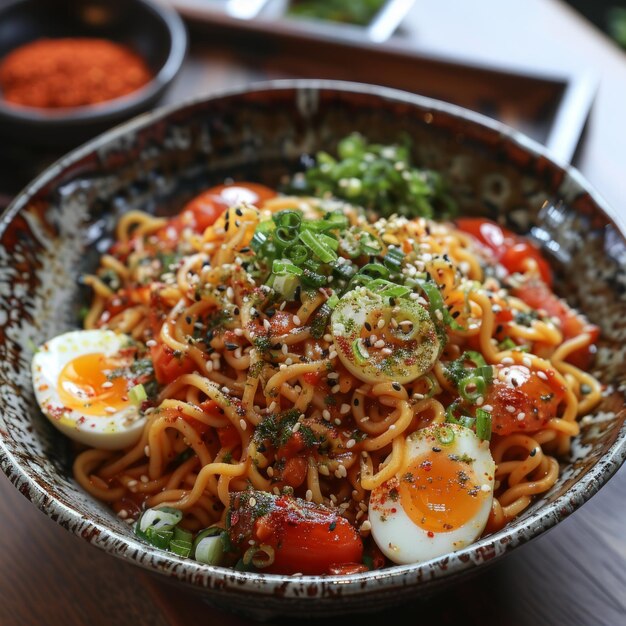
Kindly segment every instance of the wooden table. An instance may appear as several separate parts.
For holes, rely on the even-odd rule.
[[[625,466],[593,500],[547,535],[517,551],[485,573],[417,605],[385,612],[385,621],[410,617],[412,623],[524,626],[554,625],[585,626],[626,624],[626,472]],[[626,55],[558,0],[483,0],[479,3],[460,0],[440,0],[430,3],[419,1],[404,30],[412,45],[421,50],[484,63],[559,72],[592,68],[602,79],[584,142],[575,162],[626,222],[626,130],[623,120],[626,97]],[[158,626],[198,624],[241,626],[249,622],[212,610],[187,593],[175,591],[132,566],[116,560],[66,532],[34,508],[2,477],[0,481],[2,528],[0,535],[0,624],[4,626],[145,625]],[[209,55],[196,45],[182,75],[168,99],[175,101],[219,87],[246,83],[260,76],[253,64],[243,67],[228,55]],[[361,624],[379,624],[381,616],[358,618]]]

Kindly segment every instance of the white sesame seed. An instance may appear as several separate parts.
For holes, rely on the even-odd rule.
[[[296,422],[293,427],[292,430],[293,433],[297,433],[300,430],[301,424],[300,422]]]
[[[296,315],[294,315],[293,318],[293,323],[295,326],[299,326],[301,325],[301,321],[299,317]]]
[[[318,472],[323,475],[327,476],[331,475],[330,474],[328,467],[325,465],[320,465],[318,468]]]
[[[267,408],[268,412],[271,413],[276,409],[277,405],[278,404],[274,401],[272,401],[270,405]]]
[[[526,356],[524,358],[523,356],[522,362],[525,366],[529,368],[532,366],[532,362],[530,358]]]
[[[333,393],[337,393],[339,392],[341,388],[339,384],[336,384],[338,385],[334,385],[331,389],[332,394]]]
[[[491,490],[491,489],[490,485],[486,484],[483,484],[481,487],[481,491],[486,492],[490,492]]]
[[[336,351],[335,350],[331,350],[329,356],[329,360],[334,360],[338,356]]]
[[[272,478],[274,474],[274,470],[272,466],[268,466],[270,467],[267,467],[266,472],[268,476],[268,477]]]
[[[389,355],[393,354],[393,350],[390,348],[384,348],[381,350],[381,354],[388,355]]]
[[[385,341],[381,339],[375,342],[374,345],[375,348],[381,349],[385,347]]]
[[[330,421],[331,419],[331,415],[329,411],[325,409],[322,412],[323,419],[327,421]]]
[[[141,475],[140,480],[143,484],[147,484],[149,481],[149,477],[146,475]]]
[[[332,372],[327,375],[327,379],[334,380],[339,378],[339,374],[336,372]]]
[[[104,381],[106,382],[102,383],[101,387],[107,389],[105,388],[109,388],[113,387],[113,382],[109,381]]]
[[[523,421],[525,417],[525,413],[524,412],[520,412],[519,414],[518,412],[517,419],[519,421]]]
[[[537,371],[536,373],[538,377],[544,380],[548,380],[548,376],[542,371]]]
[[[283,370],[287,368],[287,365],[284,363],[283,363],[279,365],[279,370]]]
[[[508,364],[512,364],[514,363],[514,359],[510,357],[506,357],[501,360],[501,363],[506,365]]]
[[[263,324],[265,328],[265,329],[269,330],[271,329],[271,325],[268,319],[264,319]]]
[[[515,408],[515,407],[511,405],[508,405],[504,408],[510,413],[514,413],[516,409]]]
[[[323,338],[325,341],[329,342],[329,343],[333,341],[333,339],[332,335],[328,334],[325,334]]]
[[[485,405],[481,408],[486,411],[489,412],[493,411],[493,407],[490,405]]]
[[[287,344],[282,344],[281,348],[281,352],[286,355],[287,353],[288,355],[288,349],[289,349]]]
[[[312,490],[308,489],[307,490],[305,496],[306,501],[311,501],[313,497],[313,495]]]
[[[157,341],[151,339],[147,341],[146,342],[146,346],[149,347],[153,347],[157,346]]]
[[[285,360],[284,364],[288,366],[293,364],[293,359],[289,357]]]
[[[241,328],[237,328],[234,330],[234,334],[237,336],[243,336],[243,330]]]
[[[384,318],[380,318],[377,324],[377,328],[380,329],[384,328],[385,324],[385,322]]]
[[[346,448],[352,448],[356,443],[355,439],[349,439],[346,443]]]
[[[364,520],[360,527],[360,531],[363,532],[367,532],[371,531],[372,526],[369,520]]]
[[[254,507],[256,504],[256,499],[253,497],[252,496],[249,500],[249,505],[250,507]]]
[[[144,448],[144,455],[147,457],[151,456],[150,455],[150,449],[149,445],[146,445]]]
[[[112,414],[116,413],[116,409],[113,407],[106,407],[105,410],[107,413]]]
[[[116,515],[122,519],[126,519],[128,516],[128,511],[125,509],[121,509]]]
[[[138,481],[133,479],[129,481],[128,480],[127,487],[131,489],[131,490],[138,485]]]
[[[247,428],[247,423],[242,417],[239,422],[240,424],[241,429],[245,431]]]
[[[340,408],[340,414],[344,415],[350,412],[351,408],[349,404],[345,403],[343,403]]]
[[[475,402],[477,406],[481,406],[483,404],[484,400],[483,396],[478,396]]]
[[[395,424],[391,424],[388,429],[389,430],[394,430],[396,429],[396,425]]]
[[[233,288],[229,286],[226,291],[226,297],[229,298],[227,299],[232,301],[234,297],[234,292]]]
[[[425,398],[425,394],[415,393],[412,395],[413,399],[420,400],[421,400]]]
[[[338,426],[340,426],[342,423],[340,419],[338,418],[337,417],[334,421],[334,423]]]
[[[221,389],[221,390],[224,394],[228,394],[230,393],[230,389],[226,386],[223,386]]]

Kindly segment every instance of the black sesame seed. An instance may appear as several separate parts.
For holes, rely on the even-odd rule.
[[[434,452],[441,452],[441,448],[437,447],[433,447],[432,450]]]
[[[240,313],[240,311],[238,307],[235,307],[233,310],[233,314],[236,316],[238,316]]]
[[[191,316],[187,316],[186,315],[185,320],[187,324],[191,324],[192,320]]]
[[[397,391],[401,391],[401,385],[397,382],[393,382],[392,385],[393,389]]]
[[[359,402],[358,398],[355,398],[353,402],[354,406],[359,406],[360,402]]]
[[[273,317],[276,311],[272,308],[270,308],[265,311],[267,317],[269,318]]]
[[[533,448],[529,453],[530,458],[535,456],[537,452],[537,448]]]
[[[365,321],[364,325],[367,331],[370,332],[371,332],[372,328],[370,323],[366,322]]]
[[[242,216],[243,214],[243,213],[240,208],[236,208],[235,211],[238,216]]]
[[[225,346],[228,351],[232,351],[236,350],[239,346],[238,344],[234,343],[227,342],[226,344],[225,342]]]

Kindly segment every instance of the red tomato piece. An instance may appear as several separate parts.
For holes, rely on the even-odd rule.
[[[507,229],[489,220],[482,218],[468,218],[458,218],[455,223],[459,229],[470,234],[493,251],[496,258],[510,273],[524,272],[526,267],[526,260],[531,259],[536,262],[540,275],[546,284],[552,285],[552,277],[550,267],[543,257],[539,249],[529,241]]]
[[[331,569],[346,564],[353,564],[362,562],[363,548],[362,541],[354,527],[334,510],[299,499],[287,496],[274,496],[263,492],[248,491],[233,494],[229,514],[229,532],[232,543],[246,549],[250,538],[257,543],[273,546],[275,553],[274,563],[263,570],[270,573],[291,574],[298,572],[305,574],[317,574],[330,573]]]
[[[195,363],[187,356],[178,357],[170,348],[162,344],[151,347],[151,356],[156,378],[159,384],[163,385],[167,385],[181,375],[193,372],[195,369]]]
[[[320,381],[322,376],[320,372],[309,372],[303,375],[303,377],[304,381],[311,385],[316,386]]]
[[[497,366],[498,373],[486,394],[484,404],[492,407],[492,430],[495,434],[506,435],[515,432],[533,432],[544,428],[549,420],[557,415],[557,409],[564,396],[564,388],[556,383],[553,371],[545,373],[545,379],[525,366],[514,365],[510,366]]]
[[[209,189],[206,193],[218,198],[230,207],[243,202],[261,207],[266,200],[276,197],[277,193],[272,189],[261,184],[248,182],[237,182],[233,183],[216,186]]]
[[[232,425],[222,427],[218,427],[217,431],[221,447],[228,448],[233,448],[240,444],[241,440],[236,428]]]
[[[595,344],[599,337],[599,328],[595,325],[588,322],[584,316],[574,310],[562,300],[557,297],[545,284],[540,281],[535,280],[527,282],[513,291],[514,295],[522,300],[531,307],[538,310],[544,310],[548,316],[557,318],[560,322],[564,340],[576,337],[583,333],[590,334],[590,344],[570,354],[567,361],[582,369],[587,369],[591,366],[592,357],[595,351]]]

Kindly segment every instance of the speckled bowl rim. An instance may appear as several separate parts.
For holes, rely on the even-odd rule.
[[[20,464],[12,454],[6,442],[0,437],[0,467],[18,489],[47,515],[79,536],[117,557],[154,572],[167,572],[172,577],[197,588],[216,589],[262,596],[279,592],[282,597],[313,601],[321,596],[335,594],[339,587],[342,597],[356,596],[370,592],[391,592],[397,588],[439,582],[493,561],[514,547],[526,543],[551,528],[586,502],[601,488],[626,460],[626,423],[624,423],[607,453],[565,493],[540,509],[459,551],[419,564],[395,566],[382,570],[345,576],[292,576],[252,573],[205,565],[159,550],[116,532],[102,524],[87,520],[57,497],[51,487],[43,482],[31,469]],[[10,222],[35,194],[62,172],[88,154],[125,135],[165,119],[172,113],[200,103],[252,93],[291,90],[331,90],[370,95],[457,117],[471,124],[483,126],[495,131],[534,156],[542,157],[561,170],[587,193],[626,239],[626,224],[606,203],[576,169],[553,158],[548,150],[533,140],[501,123],[453,104],[389,88],[352,82],[312,79],[289,79],[263,82],[233,89],[217,91],[206,97],[197,98],[141,115],[104,133],[59,159],[22,191],[0,217],[0,237]],[[315,586],[315,594],[306,592]],[[172,573],[170,565],[177,565]]]

